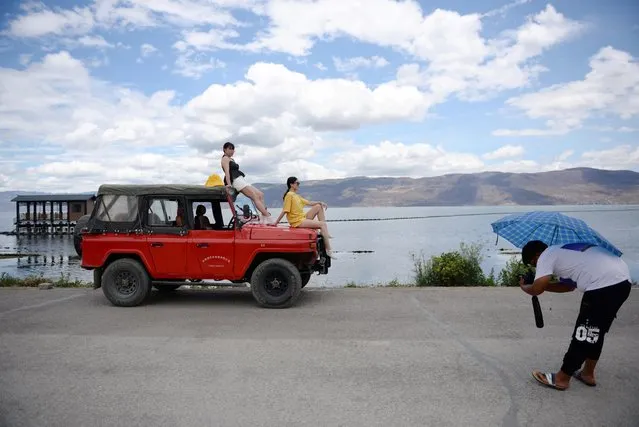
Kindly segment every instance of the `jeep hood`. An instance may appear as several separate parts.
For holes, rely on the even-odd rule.
[[[317,237],[317,231],[310,229],[304,229],[286,228],[266,226],[256,226],[251,227],[250,240],[257,240],[315,240]]]

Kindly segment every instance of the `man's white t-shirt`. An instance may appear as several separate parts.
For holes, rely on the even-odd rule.
[[[560,279],[570,279],[577,283],[577,288],[583,292],[607,287],[630,279],[629,266],[619,257],[597,246],[588,249],[582,252],[568,249],[562,249],[560,245],[547,247],[540,256],[537,262],[535,279],[553,274]]]

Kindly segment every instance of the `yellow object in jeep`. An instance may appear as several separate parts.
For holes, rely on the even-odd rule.
[[[223,186],[224,186],[224,183],[221,177],[217,174],[211,174],[208,178],[205,184],[206,187]]]

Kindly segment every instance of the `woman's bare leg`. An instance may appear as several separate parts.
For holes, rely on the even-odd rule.
[[[264,193],[262,191],[255,189],[255,190],[258,194],[258,196],[262,204],[262,205],[266,206],[265,205]]]
[[[249,185],[244,187],[241,192],[252,200],[255,204],[258,210],[262,215],[266,217],[270,216],[270,214],[267,210],[263,200],[263,192],[261,199],[258,193],[262,193]]]
[[[306,217],[308,219],[313,219],[316,217],[321,221],[325,222],[326,221],[325,214],[324,210],[321,205],[315,205],[307,212]]]
[[[315,205],[306,213],[306,218],[310,220],[314,220],[316,216],[321,222],[326,222],[325,213],[323,207],[320,205]],[[332,238],[332,236],[327,232],[328,233],[324,234],[327,238]]]
[[[330,238],[328,232],[327,226],[325,222],[323,222],[311,219],[306,219],[297,227],[301,228],[320,229],[324,238],[326,249],[329,253],[331,251]]]

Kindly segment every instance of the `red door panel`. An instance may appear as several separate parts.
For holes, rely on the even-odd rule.
[[[191,230],[189,234],[188,243],[188,269],[194,278],[221,280],[226,279],[233,273],[233,269],[235,230]]]
[[[188,237],[170,234],[155,234],[147,237],[147,245],[152,257],[155,268],[155,278],[187,278],[187,247]]]

